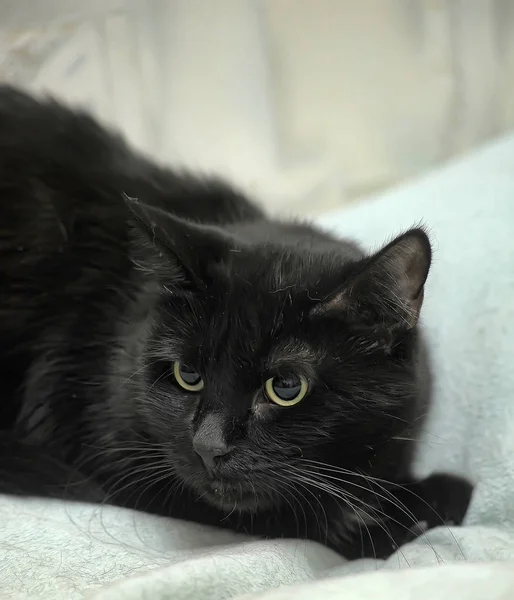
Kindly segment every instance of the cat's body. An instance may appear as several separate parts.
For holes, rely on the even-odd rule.
[[[160,168],[131,152],[124,144],[89,118],[49,102],[38,102],[8,87],[0,87],[0,379],[2,383],[0,489],[96,499],[270,536],[300,536],[319,540],[350,556],[388,553],[416,520],[438,523],[425,504],[441,480],[416,483],[410,480],[411,450],[428,396],[428,370],[416,326],[430,260],[430,246],[423,231],[412,230],[372,257],[367,257],[352,243],[339,241],[311,227],[269,220],[256,206],[224,184],[184,176]],[[305,384],[302,402],[272,403],[270,393],[288,394]],[[202,389],[185,391],[197,374]],[[185,389],[173,370],[175,365],[186,378]],[[416,514],[406,517],[399,501]]]

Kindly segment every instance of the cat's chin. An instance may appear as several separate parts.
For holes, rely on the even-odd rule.
[[[221,481],[212,481],[205,484],[201,492],[202,499],[206,501],[213,506],[227,513],[238,512],[258,512],[268,507],[270,503],[270,499],[258,494],[254,488],[247,488],[244,484],[234,483],[228,483]]]

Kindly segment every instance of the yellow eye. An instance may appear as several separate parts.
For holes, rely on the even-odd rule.
[[[176,361],[173,365],[173,373],[178,384],[184,389],[191,392],[200,392],[204,387],[204,383],[200,374],[196,371],[188,366]]]
[[[288,407],[296,405],[304,398],[308,391],[308,382],[306,378],[300,375],[295,374],[291,374],[284,377],[273,377],[267,380],[265,384],[265,390],[269,400],[281,406]]]

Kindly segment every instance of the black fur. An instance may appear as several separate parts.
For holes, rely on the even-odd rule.
[[[438,525],[441,519],[431,507],[440,496],[428,482],[413,483],[410,474],[411,451],[428,395],[428,369],[416,325],[431,257],[429,240],[421,229],[410,230],[373,256],[365,256],[354,244],[337,240],[309,226],[270,220],[251,202],[223,183],[179,174],[157,166],[128,149],[121,139],[99,126],[93,119],[48,100],[38,101],[6,86],[0,88],[0,320],[2,401],[1,490],[99,500],[269,536],[299,536],[318,540],[351,557],[367,554],[385,555],[407,538],[416,520]],[[309,394],[296,406],[281,407],[268,400],[263,388],[266,378],[294,373],[308,379]],[[172,365],[177,359],[197,369],[206,384],[200,393],[185,392],[174,379]],[[192,442],[212,448],[224,447],[223,455],[204,465]],[[452,518],[462,520],[469,498],[469,491]],[[442,486],[446,492],[453,481],[448,477]]]

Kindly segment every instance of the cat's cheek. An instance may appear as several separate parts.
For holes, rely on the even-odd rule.
[[[142,419],[146,422],[149,429],[149,433],[154,435],[166,442],[171,438],[189,439],[192,434],[193,423],[197,408],[200,401],[199,397],[192,397],[191,394],[183,394],[173,389],[169,389],[164,393],[153,393],[151,398],[143,397],[138,413]],[[160,407],[159,411],[154,410],[156,405]]]
[[[279,408],[269,402],[262,401],[258,401],[254,403],[252,409],[252,413],[255,419],[259,421],[268,421],[274,418],[278,409]]]
[[[188,425],[192,425],[194,419],[197,412],[198,406],[201,401],[197,398],[193,399],[189,397],[182,399],[173,399],[173,406],[172,410],[174,419],[177,420],[177,419],[184,423]]]

